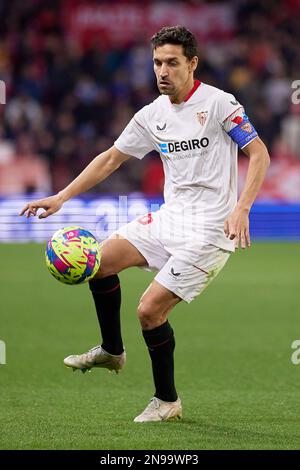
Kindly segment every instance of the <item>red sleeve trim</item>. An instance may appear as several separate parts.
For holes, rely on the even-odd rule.
[[[223,120],[223,122],[224,124],[226,120],[227,120],[235,113],[240,109],[244,107],[242,106],[241,106],[235,110],[228,116]]]

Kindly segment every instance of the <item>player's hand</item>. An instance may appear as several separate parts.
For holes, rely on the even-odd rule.
[[[235,240],[235,247],[239,249],[239,246],[244,249],[251,246],[249,227],[249,214],[248,210],[244,210],[237,207],[230,216],[225,220],[224,225],[224,230],[226,237],[231,240]]]
[[[19,214],[20,216],[24,215],[28,218],[31,216],[36,216],[39,208],[46,210],[37,217],[40,219],[46,218],[51,215],[57,212],[62,206],[64,202],[58,194],[53,196],[42,199],[30,202],[21,210]]]

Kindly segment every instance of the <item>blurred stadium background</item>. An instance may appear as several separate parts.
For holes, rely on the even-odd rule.
[[[292,343],[299,335],[300,166],[300,0],[253,0],[209,1],[139,1],[1,0],[0,5],[0,78],[6,85],[6,104],[0,104],[0,222],[1,296],[0,338],[7,344],[7,365],[0,365],[0,413],[1,423],[0,448],[188,449],[215,448],[299,448],[299,371],[290,361]],[[148,358],[134,313],[138,298],[152,278],[134,269],[122,274],[124,301],[123,307],[125,343],[130,360],[121,380],[100,373],[70,376],[60,365],[65,355],[86,350],[98,342],[98,330],[91,300],[84,288],[68,289],[50,278],[43,264],[43,244],[22,244],[18,242],[45,241],[56,228],[72,224],[82,224],[104,239],[117,225],[160,205],[162,196],[163,176],[159,157],[153,153],[139,162],[131,159],[106,181],[88,194],[70,201],[59,213],[46,221],[18,218],[18,212],[29,199],[58,191],[72,180],[94,156],[111,146],[135,112],[157,96],[148,40],[161,26],[182,24],[192,30],[200,41],[200,64],[197,74],[200,80],[232,92],[245,106],[252,121],[270,150],[271,164],[266,180],[251,214],[251,232],[254,245],[249,252],[236,254],[211,288],[189,307],[180,305],[172,318],[177,337],[177,376],[187,419],[174,425],[137,429],[130,421],[145,406],[152,388]],[[239,187],[245,179],[248,159],[241,154],[239,160]]]
[[[40,1],[3,0],[0,4],[1,29],[0,42],[0,79],[6,84],[6,104],[0,106],[0,240],[46,239],[55,224],[48,231],[45,222],[36,227],[34,220],[23,224],[15,217],[24,200],[60,190],[74,178],[94,156],[111,146],[135,112],[157,96],[149,44],[150,36],[163,25],[183,23],[197,35],[200,47],[200,63],[197,74],[201,80],[231,92],[244,104],[251,119],[271,152],[272,164],[252,215],[252,230],[254,237],[300,239],[300,90],[300,52],[299,48],[300,32],[299,0],[268,1],[240,0],[225,2],[178,1],[162,2],[113,2],[68,0]],[[100,231],[107,225],[108,213],[115,213],[118,200],[106,198],[111,195],[138,193],[143,200],[137,209],[129,200],[129,219],[137,210],[144,214],[148,209],[149,197],[161,197],[164,177],[159,157],[154,153],[139,163],[134,158],[92,192],[97,202],[105,195],[107,214],[94,211],[98,205],[94,198],[71,202],[60,215],[57,226],[79,220],[88,212],[91,230],[97,223]],[[242,187],[247,167],[247,158],[241,155],[239,161],[239,180]]]

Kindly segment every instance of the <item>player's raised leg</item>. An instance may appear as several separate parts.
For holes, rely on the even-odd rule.
[[[124,269],[133,266],[142,266],[147,265],[146,260],[136,248],[128,241],[118,235],[114,238],[110,238],[105,241],[102,246],[102,253],[101,266],[95,277],[89,283],[90,289],[92,293],[94,300],[102,336],[102,344],[95,347],[83,354],[69,356],[63,360],[65,365],[73,368],[73,370],[79,369],[83,371],[89,370],[93,367],[100,367],[105,368],[119,372],[124,366],[126,358],[121,333],[120,317],[121,295],[121,288],[118,273]]]
[[[140,300],[137,313],[141,324],[143,336],[147,346],[151,360],[155,391],[154,396],[144,411],[133,420],[137,422],[160,421],[181,418],[182,414],[182,406],[175,387],[174,374],[174,354],[175,344],[174,333],[168,321],[168,315],[172,309],[181,299],[172,292],[154,280],[143,295]]]

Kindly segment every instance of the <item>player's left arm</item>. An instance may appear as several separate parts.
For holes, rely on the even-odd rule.
[[[247,173],[246,181],[238,202],[234,210],[224,223],[224,231],[227,237],[232,240],[234,239],[236,248],[240,246],[243,248],[250,247],[251,243],[249,229],[249,213],[265,177],[265,175],[270,163],[270,159],[268,151],[265,145],[259,137],[257,137],[244,147],[242,149],[245,154],[249,157],[249,165]]]

